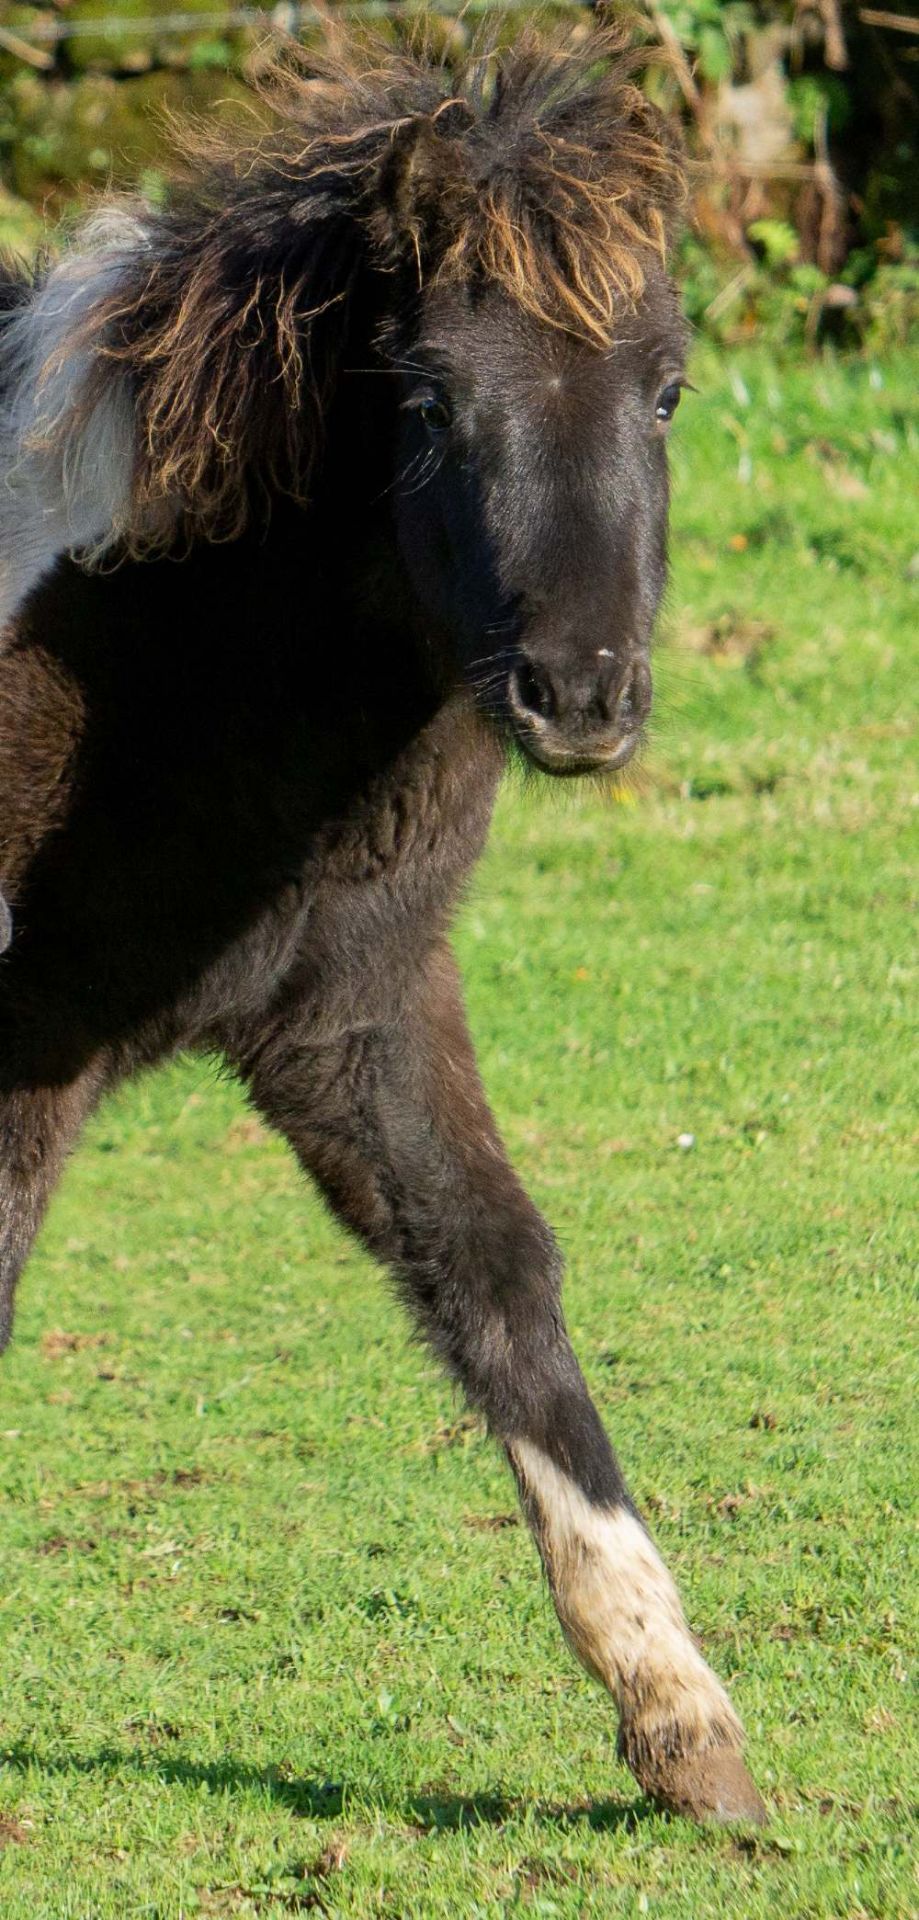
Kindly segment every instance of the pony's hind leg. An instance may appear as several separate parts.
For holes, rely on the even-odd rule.
[[[64,1086],[32,1087],[0,1084],[0,1353],[7,1347],[12,1328],[15,1289],[68,1152],[96,1098],[98,1077],[88,1072]]]
[[[542,1558],[562,1628],[576,1654],[617,1700],[621,1751],[639,1782],[659,1803],[699,1819],[763,1819],[764,1809],[740,1756],[742,1730],[726,1693],[696,1649],[673,1582],[633,1505],[565,1332],[559,1301],[560,1265],[552,1237],[508,1165],[478,1078],[450,955],[442,949],[428,963],[410,1012],[334,1040],[313,1040],[293,1015],[235,1054],[259,1109],[286,1135],[343,1219],[390,1265],[424,1330],[506,1451]]]

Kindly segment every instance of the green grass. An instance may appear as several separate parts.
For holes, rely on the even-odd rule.
[[[371,1265],[330,1223],[282,1147],[251,1122],[234,1087],[187,1063],[131,1087],[103,1111],[70,1169],[23,1289],[18,1330],[0,1386],[0,1912],[5,1920],[178,1920],[178,1915],[505,1916],[907,1916],[919,1903],[910,1865],[909,1552],[910,1437],[916,1380],[910,1353],[908,908],[915,776],[908,725],[916,598],[909,519],[919,441],[910,417],[917,364],[790,367],[703,358],[675,433],[675,564],[654,749],[625,803],[541,786],[504,795],[491,846],[456,931],[485,1077],[515,1158],[568,1253],[567,1313],[591,1384],[712,1658],[732,1687],[774,1820],[760,1839],[702,1832],[649,1811],[615,1757],[612,1712],[564,1651],[505,1470],[420,1349]]]

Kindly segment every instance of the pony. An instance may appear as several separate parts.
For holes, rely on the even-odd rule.
[[[112,1085],[182,1048],[215,1055],[237,1075],[259,1115],[283,1135],[338,1217],[388,1269],[418,1326],[506,1454],[566,1640],[618,1708],[618,1751],[658,1805],[701,1820],[764,1819],[733,1705],[691,1635],[675,1585],[628,1490],[566,1334],[558,1246],[512,1170],[479,1079],[448,936],[451,913],[482,846],[508,753],[556,777],[617,771],[635,754],[651,707],[650,643],[667,571],[667,430],[684,384],[685,329],[665,262],[685,191],[679,146],[635,82],[640,55],[618,27],[601,24],[474,50],[451,64],[336,30],[322,55],[281,52],[267,80],[268,118],[257,134],[196,132],[166,207],[112,201],[34,285],[9,275],[0,348],[3,442],[16,470],[3,527],[42,515],[29,557],[5,555],[11,612],[0,657],[0,879],[15,913],[15,935],[0,968],[0,1339],[9,1339],[13,1292],[61,1167],[87,1116]]]

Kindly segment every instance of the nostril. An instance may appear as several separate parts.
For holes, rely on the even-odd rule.
[[[624,730],[634,730],[646,719],[651,707],[652,686],[650,670],[646,661],[640,658],[633,662],[624,677],[615,704],[615,717]]]
[[[556,716],[557,706],[552,684],[547,672],[523,656],[514,667],[511,677],[512,695],[521,708],[543,720],[550,720]]]

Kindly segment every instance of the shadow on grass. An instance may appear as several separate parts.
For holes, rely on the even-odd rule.
[[[354,1803],[373,1806],[380,1814],[431,1833],[459,1831],[481,1825],[499,1827],[524,1814],[553,1826],[585,1825],[596,1831],[633,1830],[656,1810],[643,1798],[631,1804],[613,1800],[566,1803],[540,1802],[492,1791],[466,1796],[423,1792],[395,1804],[392,1797],[359,1785],[288,1775],[282,1768],[245,1766],[231,1760],[198,1762],[162,1753],[148,1755],[104,1745],[95,1754],[47,1756],[22,1744],[0,1749],[0,1768],[22,1773],[33,1771],[53,1775],[132,1775],[170,1785],[201,1787],[216,1795],[253,1792],[265,1794],[295,1816],[315,1820],[340,1820]]]

